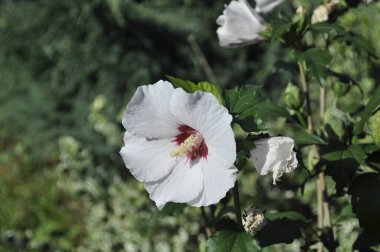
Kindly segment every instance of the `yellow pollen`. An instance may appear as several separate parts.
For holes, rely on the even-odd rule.
[[[182,143],[175,149],[170,153],[171,157],[181,157],[185,156],[195,148],[197,148],[201,143],[203,139],[203,138],[202,134],[198,133],[194,134],[196,135],[191,135]]]

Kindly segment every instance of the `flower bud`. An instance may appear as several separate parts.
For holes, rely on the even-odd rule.
[[[377,112],[370,117],[369,122],[369,127],[372,134],[373,139],[376,145],[379,146],[380,146],[380,110],[377,111]]]
[[[243,217],[243,224],[244,228],[248,233],[252,234],[257,231],[261,230],[265,225],[267,221],[266,221],[263,210],[262,210],[258,208],[252,207],[245,211],[244,210]]]
[[[337,108],[335,107],[337,106],[332,106],[326,111],[324,116],[325,126],[325,130],[330,140],[338,142],[344,142],[346,141],[350,131],[352,127],[352,123],[349,114],[342,111]]]
[[[298,86],[294,85],[290,82],[289,82],[284,94],[285,99],[285,103],[288,108],[296,110],[300,108],[303,104],[304,97],[302,92],[300,88]]]

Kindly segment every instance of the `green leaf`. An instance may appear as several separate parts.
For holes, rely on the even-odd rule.
[[[270,33],[271,41],[274,41],[282,37],[285,33],[289,32],[290,29],[292,25],[291,23],[288,23],[284,24],[279,24],[272,26],[271,35]]]
[[[294,239],[301,237],[301,229],[305,227],[307,222],[305,217],[301,214],[296,212],[284,212],[282,213],[270,214],[266,214],[267,219],[267,223],[261,230],[257,232],[255,236],[259,241],[260,246],[263,247],[269,246],[274,244],[285,243],[292,243]]]
[[[345,188],[349,185],[356,173],[360,164],[365,164],[366,154],[362,147],[357,145],[350,145],[352,146],[342,148],[338,146],[326,146],[334,151],[332,151],[322,155],[323,160],[320,160],[326,164],[326,174],[332,177],[336,184],[336,196],[343,196],[346,192]]]
[[[255,88],[249,87],[242,87],[240,88],[236,88],[229,90],[228,89],[225,93],[225,98],[227,106],[228,107],[230,112],[234,114],[240,114],[251,108],[256,105],[264,101],[263,97],[261,95]]]
[[[327,143],[321,138],[320,137],[313,134],[306,132],[308,131],[303,130],[296,134],[293,138],[296,143],[302,145],[323,145]]]
[[[190,81],[184,80],[171,76],[166,75],[168,76],[166,76],[172,84],[183,89],[188,92],[192,93],[200,89],[195,83]]]
[[[289,120],[293,120],[289,113],[288,112],[284,107],[281,107],[269,100],[266,101],[257,105],[256,108],[258,114],[260,118],[266,119],[270,119],[278,117],[282,117],[287,119]]]
[[[365,228],[364,229],[367,233],[377,238],[378,242],[380,241],[380,196],[380,178],[378,173],[365,173],[356,177],[350,185],[348,192],[352,195],[351,200],[353,211],[359,219],[360,226]]]
[[[318,48],[312,48],[297,54],[296,56],[300,62],[306,62],[306,64],[308,68],[312,74],[320,83],[320,84],[324,84],[324,80],[327,72],[328,66],[332,58],[328,51],[322,50]]]
[[[372,97],[368,102],[365,107],[364,114],[364,119],[366,119],[366,120],[374,113],[380,108],[380,85],[376,90],[373,96]]]
[[[366,154],[366,153],[363,149],[363,148],[358,145],[350,145],[348,148],[341,150],[331,152],[327,153],[322,156],[325,160],[332,161],[337,161],[347,159],[352,159],[363,165],[365,164]]]
[[[208,239],[207,244],[207,252],[235,252],[250,251],[254,252],[256,251],[260,251],[260,248],[255,241],[252,236],[245,232],[225,231],[217,231]]]
[[[192,93],[196,91],[199,91],[208,92],[214,95],[218,100],[222,105],[223,103],[223,99],[221,94],[219,90],[215,85],[208,82],[200,82],[196,85],[195,83],[190,81],[184,80],[171,76],[166,76],[172,84],[183,89],[187,92]]]
[[[345,29],[341,26],[337,24],[333,23],[323,22],[319,22],[321,23],[316,23],[309,26],[308,29],[309,30],[313,30],[322,33],[327,33],[333,31],[337,32],[339,34],[343,34],[345,33]]]
[[[215,85],[208,82],[199,82],[198,85],[199,86],[201,91],[208,92],[214,95],[218,100],[222,105],[223,103],[223,99],[221,94],[219,90]]]

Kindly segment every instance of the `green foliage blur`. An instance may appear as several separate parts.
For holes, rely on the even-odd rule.
[[[265,96],[278,100],[283,106],[287,101],[281,94],[290,82],[296,83],[292,67],[284,63],[292,59],[289,50],[280,42],[267,42],[248,47],[231,50],[218,47],[215,19],[222,13],[226,1],[164,0],[65,0],[0,0],[0,247],[1,251],[205,251],[207,241],[200,209],[188,207],[179,210],[175,207],[159,213],[142,186],[130,175],[118,153],[123,143],[123,131],[121,120],[125,107],[137,86],[153,83],[167,75],[200,82],[206,80],[212,81],[202,65],[201,55],[193,46],[199,46],[211,66],[218,86],[225,89],[252,83],[263,88]],[[259,177],[252,166],[239,175],[242,180],[241,197],[243,207],[266,206],[269,210],[302,212],[310,222],[316,220],[315,189],[310,186],[300,188],[308,174],[307,168],[298,169],[290,176],[284,176],[278,187],[273,188],[269,177]],[[339,95],[327,95],[327,100],[347,112],[352,112],[361,101],[368,100],[380,77],[380,62],[345,44],[333,42],[331,68],[335,72],[350,74],[362,86],[352,85],[345,86],[332,77],[324,83]],[[376,54],[380,56],[380,27],[373,25],[380,23],[380,3],[375,3],[368,6],[362,4],[341,16],[338,21],[343,26],[367,38],[373,46]],[[352,210],[345,205],[346,197],[337,199],[334,209],[341,224],[337,229],[337,235],[340,239],[342,251],[350,250],[360,232],[358,220],[353,218]],[[303,247],[308,248],[304,238],[313,234],[303,233],[301,238],[288,245],[275,245],[279,251],[296,251]],[[379,145],[379,111],[371,120],[368,130]],[[310,2],[300,0],[280,6],[285,13],[291,13],[291,8],[301,3],[311,9]],[[284,122],[279,118],[271,123],[271,133],[283,133]],[[335,181],[328,181],[329,191],[335,191]],[[338,138],[345,138],[344,133],[339,132]],[[347,95],[347,88],[354,90]],[[332,131],[340,126],[335,123]],[[209,211],[220,211],[211,207]]]

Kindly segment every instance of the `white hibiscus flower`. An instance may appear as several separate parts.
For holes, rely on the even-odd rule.
[[[126,166],[138,180],[145,183],[145,188],[160,210],[168,202],[186,203],[193,206],[205,206],[216,203],[223,198],[228,190],[233,187],[237,174],[237,170],[234,164],[236,157],[236,145],[233,132],[230,125],[232,118],[227,111],[212,94],[198,91],[190,94],[179,88],[174,89],[168,81],[160,81],[155,84],[139,87],[128,105],[122,122],[126,130],[124,138],[124,145],[120,151]]]
[[[259,41],[264,39],[258,34],[266,29],[263,19],[256,12],[247,2],[246,0],[233,0],[225,8],[222,15],[218,17],[216,23],[221,26],[217,30],[220,46],[225,47],[234,47],[257,43]]]
[[[288,173],[292,171],[297,167],[298,163],[296,157],[296,153],[293,151],[294,143],[293,139],[286,137],[271,137],[269,138],[261,139],[254,141],[255,147],[250,152],[252,159],[254,165],[257,171],[261,175],[266,175],[270,172],[273,172],[273,184],[276,185],[276,183],[283,174],[284,172]]]
[[[255,9],[257,13],[267,13],[269,12],[283,2],[285,1],[283,0],[256,0],[256,5]]]

